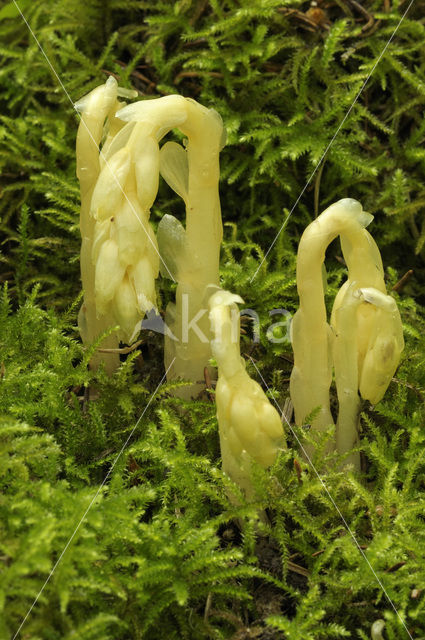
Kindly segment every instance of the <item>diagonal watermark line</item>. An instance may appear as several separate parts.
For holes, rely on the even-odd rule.
[[[75,106],[75,104],[51,62],[38,39],[16,1],[17,0],[12,0],[15,6],[45,59],[47,63],[60,85],[78,116],[82,125],[84,126],[89,136],[96,146],[98,146],[86,123]],[[164,265],[172,281],[176,281],[164,260],[161,256],[147,229],[136,213],[134,206],[128,197],[118,180],[115,174],[111,169],[109,164],[102,150],[100,150],[99,154],[112,175],[115,182],[121,191],[130,208],[131,211],[139,223],[146,235],[154,250],[160,259],[160,263]]]
[[[267,390],[271,395],[274,402],[292,433],[295,438],[297,443],[312,469],[316,475],[324,490],[343,523],[345,528],[351,537],[355,545],[365,561],[389,603],[399,619],[410,639],[413,640],[413,638],[407,627],[407,626],[385,588],[382,582],[376,573],[371,563],[364,552],[334,499],[308,454],[286,416],[284,412],[279,405],[252,357],[248,356]]]
[[[85,511],[68,540],[41,588],[22,621],[12,639],[15,640],[17,637],[40,597],[73,540],[79,529],[96,500],[99,494],[106,483],[119,459],[126,448],[134,433],[164,381],[176,358],[174,358],[167,369],[154,391],[150,396],[149,400],[116,457],[103,480]]]
[[[372,68],[349,108],[330,141],[304,186],[296,201],[261,261],[250,281],[251,284],[264,262],[277,241],[281,233],[285,228],[289,220],[303,195],[320,166],[324,158],[333,144],[340,131],[367,84],[398,30],[414,2],[414,0],[411,0],[407,8],[400,19],[394,31],[376,60]]]

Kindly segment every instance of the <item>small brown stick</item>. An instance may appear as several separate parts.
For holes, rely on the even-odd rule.
[[[324,553],[325,550],[323,549],[321,550],[320,550],[311,554],[311,557],[316,557]]]
[[[288,561],[287,564],[289,570],[303,576],[308,578],[310,575],[310,573],[308,569],[290,561]]]
[[[100,453],[99,455],[94,458],[94,461],[99,461],[105,458],[109,455],[115,451],[115,449],[113,448],[109,448]]]
[[[391,567],[385,570],[386,573],[392,573],[396,571],[405,565],[407,563],[404,561],[400,561]]]
[[[360,4],[355,0],[350,0],[350,2],[363,16],[367,18],[367,22],[362,28],[362,32],[366,31],[371,27],[372,27],[374,23],[374,19],[372,15]]]
[[[278,73],[282,70],[283,66],[278,64],[269,63],[265,63],[264,66],[265,71],[271,72],[274,73]]]
[[[212,594],[210,591],[207,596],[207,598],[204,613],[204,622],[207,622],[210,610],[211,610],[212,598]]]
[[[101,348],[97,349],[97,352],[104,353],[108,353],[127,354],[137,349],[143,342],[143,340],[140,340],[128,347],[119,348],[115,349],[111,348]]]
[[[133,70],[130,75],[131,75],[139,79],[148,84],[149,88],[151,87],[155,87],[155,82],[151,80],[146,76],[140,72],[135,70]]]
[[[278,8],[276,12],[286,15],[287,17],[294,16],[300,20],[304,22],[311,27],[313,27],[312,31],[316,31],[318,27],[317,22],[310,18],[304,13],[295,9]]]
[[[297,476],[298,482],[300,484],[302,484],[302,470],[298,460],[294,459],[293,465]]]
[[[132,472],[142,469],[141,468],[140,466],[132,455],[130,455],[128,459],[128,469]]]
[[[393,376],[392,381],[398,384],[400,384],[410,389],[415,392],[420,399],[423,399],[424,395],[424,391],[405,381],[394,377]]]
[[[252,342],[250,347],[249,352],[245,352],[242,354],[244,357],[252,359],[253,361],[257,362],[258,360],[253,358],[252,355],[253,351],[254,352],[255,348],[257,345],[257,343],[253,342]]]
[[[209,398],[212,402],[214,399],[214,397],[211,391],[213,387],[213,385],[208,368],[206,365],[204,368],[204,379],[206,387],[206,390]]]
[[[223,74],[219,72],[212,71],[203,73],[194,71],[187,71],[183,72],[179,72],[174,79],[174,84],[178,84],[182,78],[195,78],[207,76],[218,78],[222,78]]]
[[[12,271],[7,271],[9,272],[5,272],[0,275],[0,280],[1,282],[10,279],[10,276],[12,276],[14,272]]]
[[[146,76],[140,72],[135,70],[134,70],[129,74],[141,80],[145,83],[149,85],[149,89],[151,87],[155,87],[155,82],[154,82]],[[127,64],[124,62],[117,60],[114,61],[122,67],[122,68],[126,68]]]
[[[91,398],[90,395],[90,388],[87,386],[84,387],[84,392],[82,404],[82,413],[85,415],[87,412],[87,408]]]
[[[182,46],[185,48],[195,46],[197,46],[206,42],[206,38],[202,37],[197,39],[185,42]]]
[[[194,12],[192,16],[189,21],[189,23],[192,27],[194,25],[204,12],[207,7],[209,3],[209,0],[201,0],[196,7]]]
[[[235,627],[240,629],[244,627],[242,620],[234,614],[230,612],[219,610],[211,609],[209,613],[213,616],[227,620],[232,623]]]
[[[413,275],[414,271],[413,269],[409,269],[401,278],[392,288],[392,290],[397,292],[398,293],[402,290],[408,281],[411,277]]]
[[[101,72],[108,75],[108,77],[112,76],[118,83],[120,79],[119,76],[119,75],[107,69],[101,69]]]

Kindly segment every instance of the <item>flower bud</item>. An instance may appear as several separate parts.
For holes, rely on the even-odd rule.
[[[106,163],[99,176],[93,192],[90,209],[91,215],[97,220],[101,221],[114,215],[121,205],[124,198],[125,189],[125,183],[129,174],[131,165],[130,160],[131,159],[129,150],[125,147],[119,151]]]
[[[117,287],[121,282],[124,275],[125,269],[119,258],[117,244],[112,240],[106,240],[101,246],[98,259],[95,268],[95,293],[98,312],[104,313],[106,309],[106,305],[111,301],[115,294]]]

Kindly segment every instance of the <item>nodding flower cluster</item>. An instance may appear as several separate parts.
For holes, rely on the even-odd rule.
[[[107,328],[118,324],[119,328],[108,344],[118,348],[118,340],[130,343],[136,334],[139,321],[156,303],[155,282],[159,269],[159,254],[154,233],[149,223],[150,208],[155,200],[158,184],[159,146],[146,128],[127,125],[115,115],[123,105],[118,99],[118,94],[127,92],[120,90],[112,77],[105,84],[96,88],[75,105],[82,113],[77,139],[77,172],[81,187],[81,209],[80,224],[82,237],[81,264],[84,299],[79,318],[80,331],[84,342],[91,342]],[[94,367],[103,359],[109,371],[119,365],[118,356],[94,357]]]
[[[223,470],[243,489],[247,499],[256,499],[251,477],[251,469],[253,460],[265,469],[273,464],[280,449],[286,445],[281,418],[276,410],[269,401],[260,385],[249,376],[245,368],[245,361],[240,357],[239,328],[239,315],[236,303],[243,301],[240,297],[223,290],[218,290],[209,297],[210,319],[214,335],[212,350],[218,366],[218,379],[215,396],[216,402]]]
[[[300,306],[293,319],[291,330],[294,355],[294,366],[291,377],[290,389],[297,424],[302,425],[312,410],[321,407],[312,424],[313,430],[322,431],[334,423],[330,408],[329,390],[334,369],[339,408],[335,442],[337,452],[343,454],[350,452],[357,445],[360,398],[376,403],[382,398],[397,367],[404,345],[401,319],[394,299],[386,293],[382,262],[378,246],[365,228],[374,218],[363,210],[360,203],[352,199],[342,199],[331,206],[306,228],[299,244],[297,262],[297,284],[300,301]],[[324,300],[323,266],[326,248],[339,235],[343,254],[348,270],[348,277],[336,296],[329,325]],[[354,452],[346,456],[346,462],[358,469],[360,465],[359,453]],[[314,447],[306,446],[308,456],[313,455]]]

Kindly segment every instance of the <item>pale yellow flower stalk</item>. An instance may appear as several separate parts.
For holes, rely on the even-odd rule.
[[[336,445],[338,453],[345,453],[353,449],[358,440],[360,397],[375,404],[382,398],[398,365],[404,345],[401,318],[394,299],[386,293],[382,263],[379,251],[373,239],[364,228],[362,241],[355,247],[343,236],[341,240],[344,257],[348,267],[348,279],[337,294],[331,316],[331,325],[334,331],[334,359],[335,375],[339,406],[338,418],[336,430]],[[357,470],[361,467],[358,453],[352,453],[347,459]]]
[[[364,298],[359,292],[359,288],[369,286],[385,293],[384,272],[380,252],[373,238],[360,223],[355,234],[344,232],[340,234],[341,247],[348,270],[348,278],[337,293],[332,310],[331,323],[334,338],[333,349],[333,360],[338,400],[338,417],[336,427],[336,451],[341,454],[351,453],[345,457],[345,465],[351,465],[355,470],[360,470],[360,453],[351,451],[358,443],[360,400],[359,393],[359,369],[362,365],[373,323],[375,311],[367,304],[363,304]],[[351,200],[349,205],[360,213],[362,208],[359,202]],[[365,222],[369,224],[374,217],[363,212],[363,216],[370,216]]]
[[[223,145],[224,130],[220,116],[212,109],[208,109],[193,100],[174,95],[159,99],[140,102],[125,108],[117,114],[120,118],[144,122],[163,119],[164,125],[158,134],[158,139],[170,129],[166,122],[172,114],[185,114],[175,125],[189,138],[186,148],[173,142],[166,143],[161,150],[161,173],[170,186],[182,197],[186,205],[186,223],[185,228],[172,216],[164,216],[158,228],[158,241],[163,262],[163,272],[169,272],[177,281],[176,304],[168,307],[166,315],[166,325],[172,331],[165,336],[165,363],[167,371],[171,364],[168,379],[184,379],[193,381],[193,385],[180,390],[180,395],[187,398],[196,395],[203,387],[204,369],[211,355],[210,341],[211,337],[207,314],[204,309],[206,287],[210,284],[219,285],[219,255],[222,236],[222,226],[218,188],[219,176],[219,152]]]
[[[336,310],[332,323],[335,332],[334,353],[335,375],[339,407],[336,435],[336,444],[338,453],[345,453],[352,450],[358,440],[358,426],[360,403],[360,396],[374,404],[381,400],[398,365],[404,344],[400,315],[395,301],[392,297],[373,287],[358,288],[355,280],[347,288],[342,302]],[[358,453],[351,453],[346,461],[357,469],[361,468]],[[366,309],[370,313],[367,324],[363,322]],[[366,345],[363,353],[359,348],[361,344]]]
[[[214,338],[211,343],[212,352],[218,364],[218,380],[215,393],[222,460],[222,467],[232,480],[242,488],[248,501],[256,498],[252,482],[251,467],[253,461],[266,468],[272,465],[280,448],[285,447],[285,438],[281,420],[277,411],[270,403],[260,385],[250,378],[245,368],[245,362],[240,355],[239,332],[239,313],[236,303],[242,302],[241,298],[226,291],[218,290],[209,298],[210,318]],[[234,496],[230,495],[232,502],[237,502]]]
[[[290,386],[297,424],[303,424],[307,415],[316,407],[321,406],[319,415],[311,427],[320,431],[333,423],[329,402],[329,389],[334,365],[339,407],[336,435],[337,451],[342,454],[352,450],[358,439],[359,388],[362,397],[375,402],[382,398],[398,363],[403,344],[400,315],[393,299],[386,295],[381,257],[374,241],[364,227],[374,218],[362,210],[360,203],[350,199],[343,199],[328,208],[304,232],[299,247],[297,267],[297,282],[301,307],[294,317],[292,328],[294,363]],[[343,253],[348,269],[348,279],[336,296],[331,319],[332,331],[327,322],[321,271],[327,246],[337,235],[341,236]],[[359,455],[352,453],[345,462],[359,469]],[[307,454],[312,456],[313,450],[307,446]]]
[[[298,425],[305,424],[306,417],[315,409],[320,407],[319,413],[313,421],[312,428],[318,431],[322,431],[334,423],[330,408],[329,390],[332,379],[332,333],[328,323],[324,299],[323,268],[326,248],[334,238],[343,233],[351,238],[358,238],[364,227],[371,221],[372,217],[364,212],[356,201],[349,199],[344,199],[331,206],[306,228],[300,241],[297,258],[297,285],[300,302],[300,306],[292,321],[291,332],[294,355],[294,365],[290,382],[290,392],[295,414],[295,420]],[[313,449],[307,445],[306,449],[309,456],[313,455]]]
[[[360,399],[358,392],[359,378],[359,350],[358,327],[358,310],[364,299],[359,290],[356,282],[352,282],[347,289],[340,305],[335,311],[332,324],[335,334],[333,346],[333,356],[338,402],[338,418],[336,428],[336,450],[340,453],[352,452],[345,459],[345,464],[349,464],[356,470],[360,470],[360,453],[352,451],[358,442]]]

